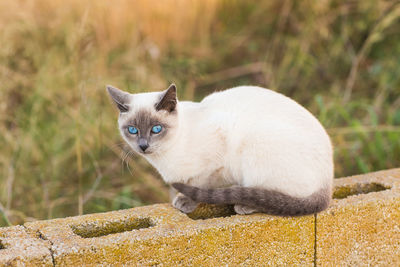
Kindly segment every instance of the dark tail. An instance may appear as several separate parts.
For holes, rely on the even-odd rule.
[[[180,183],[173,183],[172,186],[180,192],[195,201],[212,204],[238,204],[248,206],[256,209],[261,212],[272,215],[285,216],[299,216],[317,213],[327,208],[330,202],[331,197],[331,193],[328,188],[320,190],[307,197],[303,198],[293,197],[277,191],[265,189],[235,186],[227,188],[203,189]]]

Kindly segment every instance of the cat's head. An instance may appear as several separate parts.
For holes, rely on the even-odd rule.
[[[150,155],[159,153],[165,149],[168,149],[168,143],[175,136],[178,126],[178,103],[175,84],[171,84],[166,91],[158,92],[131,94],[123,91],[111,86],[107,86],[107,90],[120,112],[118,122],[121,135],[134,151],[140,154]]]

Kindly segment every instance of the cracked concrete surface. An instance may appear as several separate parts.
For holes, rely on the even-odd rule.
[[[273,265],[288,263],[298,265],[312,265],[313,257],[313,242],[314,216],[309,216],[298,218],[280,218],[258,214],[249,216],[242,216],[236,215],[224,218],[216,218],[204,220],[194,220],[176,210],[168,204],[161,204],[151,206],[113,212],[31,223],[25,225],[33,231],[40,231],[44,237],[52,242],[52,248],[56,265],[113,264],[117,263],[131,265],[155,265],[160,264],[173,265],[178,263],[185,265],[204,265],[249,263],[247,264],[263,263]],[[123,231],[125,227],[131,228],[137,221],[142,222],[146,219],[150,219],[150,223],[146,225],[142,223],[137,224],[137,230]],[[104,235],[96,237],[90,237],[92,232],[100,229],[105,230]],[[198,210],[204,214],[207,210],[214,211],[225,207],[214,207],[208,210],[204,206]],[[268,257],[268,255],[283,254],[279,251],[286,251],[285,257]],[[80,228],[79,234],[75,234],[73,229]],[[112,233],[108,230],[114,227]],[[210,218],[216,214],[209,214]],[[116,233],[119,228],[122,232]]]
[[[167,204],[161,204],[119,211],[28,223],[23,226],[0,228],[0,265],[18,266],[23,265],[95,265],[99,264],[152,265],[239,265],[299,265],[303,266],[368,265],[390,266],[400,262],[400,169],[385,171],[335,180],[335,199],[329,209],[315,216],[308,216],[297,218],[282,218],[262,214],[246,215],[233,215],[232,207],[202,205],[192,214],[186,215],[181,213]]]
[[[38,233],[26,228],[23,226],[11,226],[13,227],[0,228],[0,239],[3,248],[0,251],[0,266],[53,266],[52,258],[50,250],[50,244],[48,241],[40,239]]]

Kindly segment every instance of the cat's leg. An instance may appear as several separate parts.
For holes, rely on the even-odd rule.
[[[243,205],[236,204],[235,206],[234,204],[234,209],[236,213],[241,215],[250,214],[258,212],[259,211],[255,208]]]
[[[185,213],[189,213],[195,210],[198,205],[199,204],[188,197],[180,193],[178,193],[175,197],[172,202],[172,205],[176,208]]]

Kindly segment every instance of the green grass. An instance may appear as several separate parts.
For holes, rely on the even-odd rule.
[[[180,1],[178,6],[167,0],[151,4],[146,1],[103,1],[89,2],[71,1],[68,6],[60,1],[38,0],[25,2],[4,1],[0,3],[0,152],[0,225],[15,224],[36,219],[43,219],[126,208],[168,200],[168,190],[156,172],[142,158],[124,156],[125,149],[117,130],[117,113],[105,93],[105,84],[111,84],[131,92],[163,90],[172,82],[177,83],[180,99],[199,100],[210,92],[244,84],[260,85],[276,90],[295,99],[316,115],[328,130],[335,147],[336,177],[400,166],[400,3],[388,1],[242,1],[211,0],[203,1]]]

